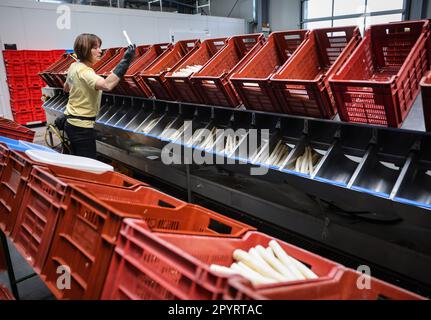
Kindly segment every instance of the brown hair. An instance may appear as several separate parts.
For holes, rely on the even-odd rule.
[[[96,46],[101,46],[102,42],[102,40],[97,36],[93,34],[82,33],[75,40],[74,47],[74,51],[81,62],[87,61],[91,61],[91,49]]]

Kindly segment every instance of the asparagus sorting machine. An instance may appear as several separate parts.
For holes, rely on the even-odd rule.
[[[261,224],[307,243],[349,261],[351,267],[362,265],[370,266],[372,275],[377,275],[423,294],[431,294],[431,179],[431,133],[364,125],[231,108],[104,94],[100,111],[96,123],[98,153],[187,191],[190,202],[192,194],[232,209]],[[166,134],[168,128],[178,129],[190,124],[195,132],[199,129],[244,128],[245,134],[232,140],[229,150],[218,150],[197,139],[182,140],[182,134]],[[170,143],[186,154],[198,150],[202,155],[212,159],[215,164],[181,164],[165,165],[161,160],[161,150]],[[67,96],[61,89],[43,88],[44,94],[50,98],[43,104],[49,124],[64,111],[67,103]],[[318,159],[309,174],[297,172],[294,164],[308,146]],[[242,152],[248,148],[241,148],[250,129],[267,129],[270,135],[258,140],[257,152]],[[278,153],[279,159],[272,161],[259,156],[264,149],[271,156],[281,144],[285,146],[284,153]],[[265,175],[250,175],[250,169],[263,167],[269,169]]]

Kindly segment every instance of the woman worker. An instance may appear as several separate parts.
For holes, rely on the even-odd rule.
[[[94,122],[99,110],[101,99],[102,91],[111,91],[119,82],[126,72],[135,55],[136,45],[130,45],[125,52],[122,59],[110,75],[106,78],[96,75],[92,67],[96,62],[100,60],[102,52],[101,47],[102,42],[100,38],[93,34],[81,34],[76,39],[74,45],[74,51],[78,59],[78,61],[71,64],[67,74],[67,78],[63,89],[70,94],[65,114],[68,117],[65,125],[65,131],[69,139],[73,155],[81,156],[96,159],[96,137],[94,129]]]

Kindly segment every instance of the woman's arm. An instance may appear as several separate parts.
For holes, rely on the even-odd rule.
[[[134,45],[130,45],[125,52],[122,59],[110,75],[106,78],[101,78],[96,81],[95,87],[97,90],[110,91],[119,83],[121,78],[123,77],[129,67],[131,62],[135,56],[136,46]]]
[[[106,78],[101,78],[97,80],[95,86],[96,90],[110,91],[117,86],[120,80],[120,79],[116,74],[112,73]]]
[[[68,83],[66,82],[65,81],[63,88],[63,89],[66,93],[70,92],[70,87]]]

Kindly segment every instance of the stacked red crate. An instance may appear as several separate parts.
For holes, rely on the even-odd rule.
[[[31,122],[46,122],[45,114],[42,108],[41,93],[43,82],[38,75],[38,73],[54,62],[65,50],[5,50],[3,53],[10,95],[11,107],[15,121],[21,124],[27,124]]]

